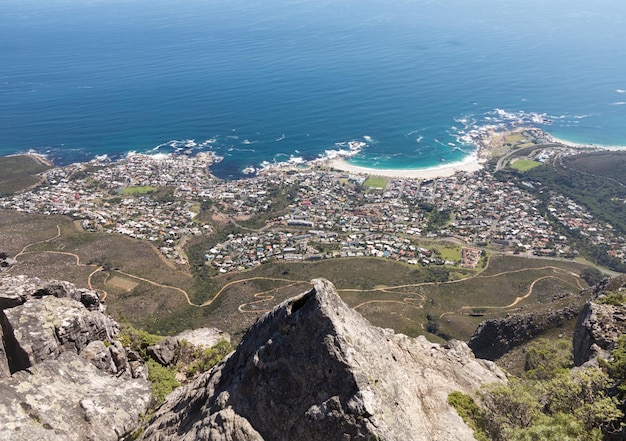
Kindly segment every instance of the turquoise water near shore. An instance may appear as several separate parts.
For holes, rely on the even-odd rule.
[[[470,136],[485,126],[537,125],[559,138],[582,143],[626,146],[626,3],[618,0],[529,2],[486,0],[415,1],[349,0],[275,0],[158,1],[6,0],[0,6],[0,155],[35,150],[62,164],[91,159],[97,155],[122,156],[131,151],[158,153],[212,151],[224,159],[212,171],[223,178],[240,178],[244,172],[276,162],[344,156],[357,165],[376,168],[423,168],[460,161],[475,149]]]

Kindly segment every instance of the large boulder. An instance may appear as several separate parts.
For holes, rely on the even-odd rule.
[[[142,436],[142,440],[212,440],[216,441],[287,440],[294,441],[368,439],[403,440],[473,440],[473,432],[447,403],[448,394],[455,390],[471,394],[482,384],[504,380],[504,375],[493,363],[476,359],[464,342],[450,342],[447,346],[431,343],[421,336],[415,339],[373,326],[341,300],[329,282],[316,279],[314,289],[283,303],[259,319],[246,334],[236,351],[221,363],[192,383],[173,392],[159,410]]]
[[[0,416],[0,440],[119,440],[138,427],[140,418],[147,411],[152,400],[152,387],[148,381],[144,362],[135,354],[129,355],[116,338],[119,332],[118,325],[102,312],[103,306],[98,292],[78,288],[67,282],[43,282],[38,279],[19,276],[0,278],[0,298],[4,299],[0,309],[1,340],[0,351]]]
[[[61,352],[70,351],[79,353],[90,343],[94,341],[109,341],[119,333],[115,322],[99,311],[91,311],[85,308],[83,304],[69,297],[61,297],[47,296],[40,299],[33,299],[15,307],[3,311],[7,321],[12,330],[20,349],[28,355],[28,366],[33,365],[45,360],[58,357]]]
[[[11,378],[0,380],[0,441],[16,440],[85,441],[117,441],[137,428],[139,419],[149,408],[152,398],[151,385],[143,379],[125,379],[110,375],[94,366],[75,353],[67,351],[61,354],[55,359],[47,360],[32,367],[27,371],[16,372]]]

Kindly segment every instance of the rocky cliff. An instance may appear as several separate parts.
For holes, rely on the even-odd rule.
[[[619,337],[626,332],[626,304],[622,301],[626,300],[626,275],[604,281],[595,288],[593,300],[585,304],[576,326],[573,339],[574,353],[574,363],[578,366],[585,364],[596,364],[598,358],[608,358]],[[612,296],[612,301],[608,299]]]
[[[140,416],[146,412],[152,400],[151,386],[146,380],[146,371],[142,360],[134,354],[128,353],[115,338],[119,332],[117,324],[105,315],[97,292],[78,288],[67,282],[48,282],[22,276],[0,278],[0,321],[3,341],[0,347],[0,430],[0,440],[118,440],[137,427]]]
[[[492,360],[497,360],[512,349],[521,345],[539,336],[550,329],[561,327],[569,320],[575,320],[579,315],[587,299],[593,296],[592,290],[586,290],[579,293],[564,293],[554,296],[551,302],[530,308],[521,308],[516,312],[511,313],[503,318],[486,320],[480,324],[467,344],[477,357]]]
[[[143,434],[142,440],[213,440],[217,441],[310,440],[473,440],[473,433],[447,403],[447,394],[456,390],[471,394],[483,383],[503,381],[504,375],[493,363],[476,359],[465,343],[453,341],[446,346],[431,343],[422,337],[414,339],[375,327],[342,302],[329,282],[316,280],[314,289],[283,303],[259,319],[246,334],[236,351],[221,363],[189,385],[176,390],[159,410]]]

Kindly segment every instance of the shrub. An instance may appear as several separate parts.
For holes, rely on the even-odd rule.
[[[176,379],[176,374],[173,368],[164,367],[154,360],[150,358],[146,362],[148,369],[148,379],[152,384],[153,394],[157,404],[158,405],[162,403],[167,395],[181,384]]]
[[[227,355],[232,352],[233,349],[230,343],[226,340],[222,339],[214,346],[210,348],[197,350],[193,353],[194,362],[187,368],[187,376],[191,377],[199,373],[206,372],[222,360]]]
[[[597,304],[603,304],[615,306],[620,306],[626,302],[626,296],[621,292],[611,292],[597,299]]]
[[[484,429],[485,425],[485,420],[484,411],[482,411],[474,401],[472,397],[463,393],[458,391],[455,391],[448,395],[448,404],[453,407],[468,426],[474,430],[474,437],[479,441],[490,441]]]

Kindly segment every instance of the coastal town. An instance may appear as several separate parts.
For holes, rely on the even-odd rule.
[[[299,261],[365,256],[393,259],[416,265],[446,265],[477,266],[482,249],[488,246],[506,252],[571,259],[579,254],[557,230],[556,225],[576,230],[594,244],[605,244],[612,256],[623,260],[626,253],[626,240],[617,234],[611,226],[595,219],[586,208],[561,195],[552,195],[549,200],[549,218],[539,209],[540,201],[529,191],[535,183],[522,181],[521,185],[500,180],[487,168],[470,171],[459,171],[444,177],[374,177],[335,169],[330,166],[271,168],[252,178],[226,181],[213,177],[209,171],[215,157],[209,154],[152,156],[136,154],[114,161],[102,158],[85,163],[53,168],[44,173],[41,186],[0,199],[0,208],[32,213],[69,215],[85,230],[125,235],[153,243],[165,257],[179,264],[188,263],[182,246],[188,237],[214,234],[217,226],[232,225],[233,231],[206,249],[205,262],[220,273],[242,270],[276,260]],[[443,238],[463,246],[461,257],[454,261],[442,258],[422,244]],[[250,224],[253,219],[261,219],[263,224]],[[549,150],[536,155],[549,158]]]

